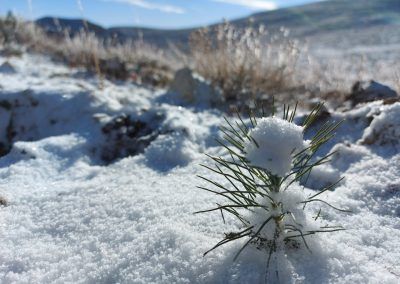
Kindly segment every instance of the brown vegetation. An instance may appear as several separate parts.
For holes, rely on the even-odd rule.
[[[272,96],[277,100],[306,102],[313,98],[318,98],[331,102],[334,107],[341,105],[351,91],[351,86],[357,81],[375,79],[390,82],[387,65],[372,64],[367,60],[359,57],[349,58],[330,58],[313,54],[307,50],[307,46],[288,37],[289,32],[283,28],[277,33],[271,34],[263,26],[239,28],[227,23],[222,24],[209,29],[199,29],[190,36],[189,52],[184,52],[171,46],[167,49],[161,49],[140,40],[121,43],[99,39],[95,34],[83,30],[73,37],[66,32],[64,36],[55,37],[47,35],[43,30],[33,24],[15,19],[11,14],[0,20],[0,44],[2,55],[19,55],[23,51],[18,47],[31,51],[49,55],[56,60],[62,61],[73,67],[83,67],[102,78],[129,80],[142,84],[159,87],[169,86],[175,72],[183,67],[189,67],[204,78],[221,94],[228,105],[247,106],[250,101],[269,102]],[[400,89],[398,76],[393,82]]]
[[[30,51],[50,55],[53,59],[64,62],[73,67],[83,67],[101,77],[107,77],[113,79],[131,79],[139,83],[149,84],[157,86],[166,86],[172,77],[177,65],[175,59],[172,54],[157,48],[140,40],[134,42],[130,41],[123,43],[116,43],[100,39],[93,34],[84,30],[72,37],[66,32],[63,37],[53,37],[49,36],[40,28],[36,25],[19,20],[10,16],[5,19],[0,19],[0,47],[2,44],[5,50],[12,50],[15,43],[22,46]]]
[[[240,101],[248,99],[258,99],[265,95],[270,96],[285,92],[297,87],[295,77],[300,50],[295,41],[290,40],[284,30],[277,36],[270,36],[264,27],[254,28],[250,26],[243,29],[236,28],[228,23],[216,27],[215,30],[202,29],[192,34],[190,39],[191,55],[194,69],[216,87],[220,89],[227,101]]]

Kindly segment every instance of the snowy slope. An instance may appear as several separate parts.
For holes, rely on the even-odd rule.
[[[105,82],[103,90],[99,90],[97,81],[82,72],[57,65],[42,57],[26,55],[8,60],[16,72],[0,72],[0,101],[12,102],[11,110],[0,108],[1,139],[6,140],[10,116],[15,130],[11,152],[0,158],[0,193],[8,202],[8,207],[0,207],[0,283],[264,283],[266,255],[254,248],[247,249],[235,263],[231,260],[243,243],[239,242],[220,248],[205,257],[201,256],[222,238],[224,232],[236,230],[238,224],[229,219],[223,225],[219,213],[193,215],[193,212],[213,207],[218,198],[195,187],[204,183],[195,175],[212,176],[198,164],[209,162],[204,153],[223,154],[213,139],[219,135],[217,128],[222,122],[222,114],[214,110],[174,105],[168,94],[147,90],[131,84]],[[332,162],[315,171],[303,191],[309,195],[317,185],[331,182],[340,176],[346,177],[338,188],[325,197],[337,207],[351,209],[353,213],[343,213],[324,207],[324,221],[344,226],[348,230],[312,237],[309,242],[312,254],[305,250],[292,250],[277,264],[288,277],[281,281],[291,283],[400,283],[400,147],[398,142],[400,122],[392,119],[399,113],[399,103],[388,106],[376,101],[344,113],[332,113],[334,119],[347,119],[332,142],[324,151],[337,150]],[[100,153],[111,143],[104,135],[102,127],[123,113],[145,122],[155,134],[147,148],[136,155],[104,163]],[[310,214],[319,208],[309,206]],[[377,139],[366,139],[371,135]],[[1,65],[6,58],[0,58]]]

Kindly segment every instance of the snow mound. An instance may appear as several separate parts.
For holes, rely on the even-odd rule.
[[[340,172],[336,169],[334,168],[330,165],[319,165],[321,166],[314,167],[310,173],[306,180],[303,184],[310,188],[318,190],[336,183],[341,177]]]
[[[179,132],[175,132],[168,135],[161,135],[153,142],[150,145],[145,151],[145,155],[149,165],[156,169],[160,171],[166,171],[173,168],[177,166],[186,166],[190,162],[196,157],[196,149],[195,145],[185,138],[185,135]]]
[[[252,165],[265,169],[271,172],[272,174],[283,177],[290,171],[293,155],[301,151],[307,147],[307,142],[303,140],[303,128],[280,118],[274,117],[268,117],[259,119],[257,126],[252,129],[249,134],[255,141],[246,141],[244,150],[246,154],[246,157]]]
[[[400,103],[395,103],[387,108],[374,118],[369,127],[365,129],[362,139],[362,143],[369,145],[373,144],[380,145],[390,144],[394,145],[398,145],[400,140]]]

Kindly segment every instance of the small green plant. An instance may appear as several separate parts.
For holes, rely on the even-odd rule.
[[[306,240],[307,236],[322,232],[332,232],[344,229],[340,226],[321,226],[308,228],[307,219],[304,210],[308,203],[318,202],[342,211],[318,197],[325,192],[334,188],[337,183],[326,187],[311,196],[305,196],[299,184],[300,180],[307,179],[313,168],[327,162],[333,153],[318,158],[315,152],[330,139],[341,122],[335,123],[326,122],[313,136],[311,140],[305,141],[303,136],[317,118],[323,104],[318,104],[303,121],[302,126],[294,124],[297,105],[291,111],[289,107],[284,106],[283,117],[279,118],[273,114],[267,118],[262,110],[260,118],[251,113],[248,124],[244,121],[238,112],[238,121],[231,123],[226,119],[227,126],[221,127],[224,137],[223,141],[217,140],[220,145],[226,149],[227,153],[225,157],[217,157],[209,156],[215,163],[215,167],[203,165],[207,169],[224,178],[215,180],[200,176],[212,186],[200,188],[220,196],[226,202],[217,204],[215,208],[197,212],[201,213],[215,211],[220,211],[224,223],[226,214],[230,214],[240,222],[241,226],[240,231],[226,233],[224,238],[203,255],[229,242],[245,238],[244,244],[235,256],[234,261],[246,247],[251,244],[260,249],[266,249],[268,253],[267,272],[270,263],[271,257],[276,251],[288,248],[298,248],[303,244],[309,250]],[[313,218],[318,219],[321,215],[321,208]]]

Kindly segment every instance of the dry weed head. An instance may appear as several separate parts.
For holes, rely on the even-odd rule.
[[[84,31],[80,31],[77,35],[73,37],[66,35],[63,44],[63,52],[68,59],[68,63],[73,66],[77,66],[82,65],[92,67],[95,65],[95,58],[104,58],[106,54],[103,43],[94,33]]]

